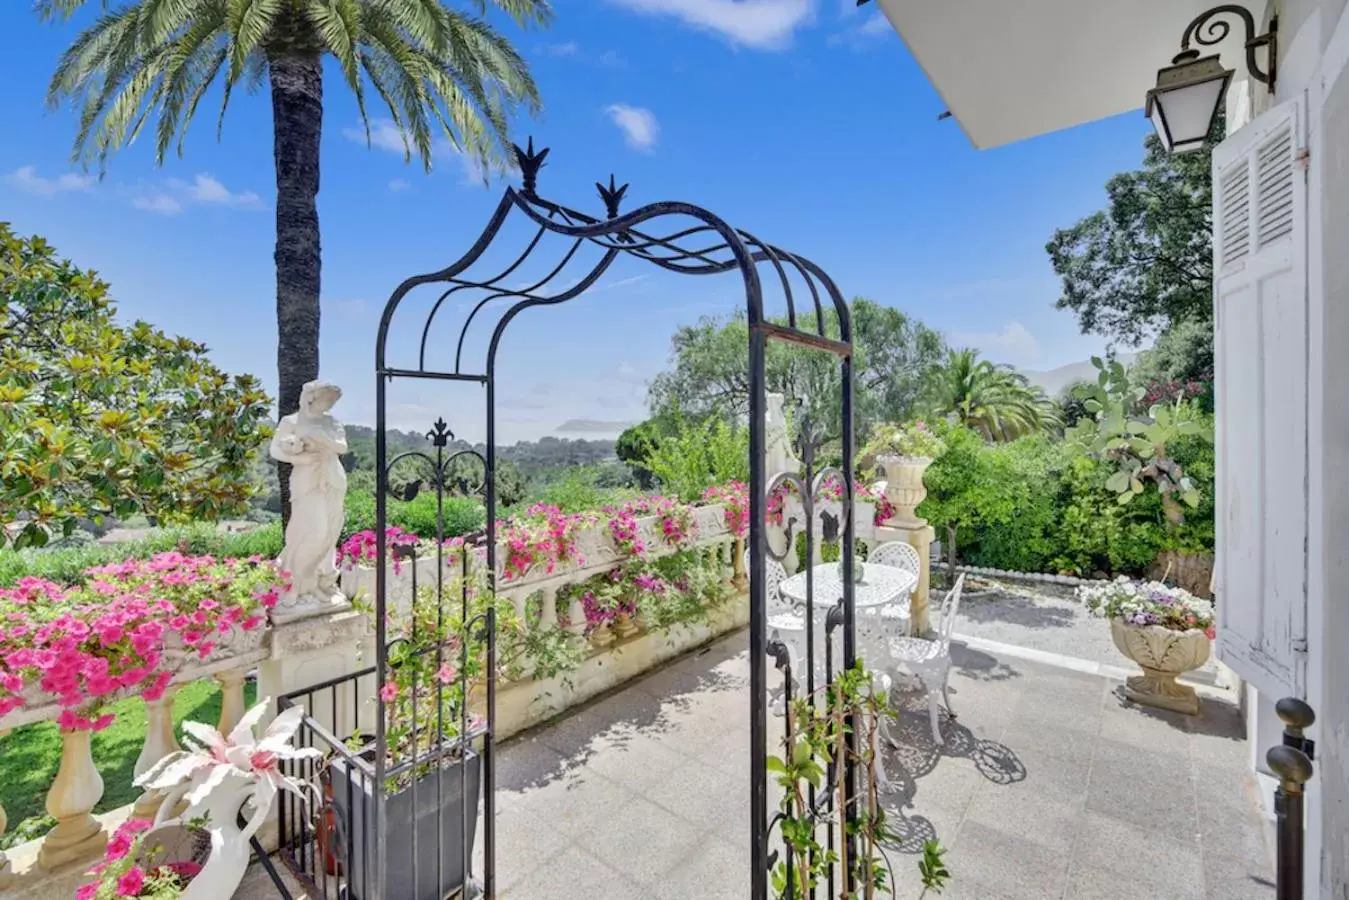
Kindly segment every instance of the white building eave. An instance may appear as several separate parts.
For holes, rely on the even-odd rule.
[[[1155,84],[1158,69],[1171,63],[1187,26],[1196,16],[1215,5],[1213,0],[966,0],[878,0],[884,12],[976,148],[988,148],[1141,108],[1147,90]],[[1220,51],[1225,66],[1238,67],[1242,61],[1241,23],[1233,19],[1230,36],[1216,48],[1199,48],[1206,54]],[[1245,0],[1258,22],[1264,22],[1265,0]]]

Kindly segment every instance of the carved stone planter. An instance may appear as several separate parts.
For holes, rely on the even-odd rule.
[[[885,496],[894,509],[894,515],[886,524],[894,524],[902,526],[919,526],[927,524],[916,515],[916,508],[925,499],[927,492],[922,475],[933,460],[928,457],[905,457],[893,455],[882,455],[877,458],[877,462],[885,471],[886,479]]]
[[[1194,688],[1176,682],[1178,675],[1201,668],[1210,656],[1210,640],[1202,630],[1174,631],[1157,625],[1135,626],[1115,617],[1111,622],[1112,639],[1120,652],[1140,666],[1143,675],[1129,677],[1124,688],[1126,697],[1134,702],[1191,715],[1199,714],[1199,702]]]

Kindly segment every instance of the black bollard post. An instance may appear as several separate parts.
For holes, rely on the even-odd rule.
[[[1314,711],[1304,702],[1294,698],[1285,698],[1276,703],[1276,712],[1285,726],[1283,743],[1267,751],[1267,763],[1280,780],[1275,796],[1277,823],[1277,900],[1304,900],[1303,881],[1304,849],[1304,786],[1313,774],[1312,755],[1314,751],[1313,743],[1305,737],[1304,732],[1315,720]]]

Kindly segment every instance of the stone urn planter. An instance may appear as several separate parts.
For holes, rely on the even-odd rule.
[[[1198,698],[1194,688],[1177,682],[1177,676],[1201,668],[1209,658],[1211,649],[1210,640],[1203,630],[1176,631],[1159,625],[1133,625],[1117,617],[1111,619],[1111,634],[1116,647],[1143,670],[1143,675],[1129,677],[1124,688],[1125,696],[1134,702],[1191,715],[1199,714]]]
[[[884,454],[877,457],[877,464],[882,467],[886,475],[885,496],[894,509],[894,516],[890,521],[905,525],[919,525],[926,524],[916,515],[916,508],[926,498],[927,492],[923,479],[923,474],[933,460],[929,457],[918,457]]]

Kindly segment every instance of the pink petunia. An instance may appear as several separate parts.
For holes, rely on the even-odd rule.
[[[118,879],[117,888],[117,896],[128,897],[138,897],[145,884],[144,872],[138,867],[132,867]]]
[[[381,701],[385,703],[390,703],[397,699],[399,691],[398,685],[394,681],[389,681],[381,687],[379,694]]]

